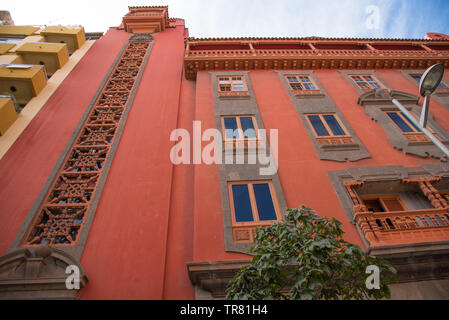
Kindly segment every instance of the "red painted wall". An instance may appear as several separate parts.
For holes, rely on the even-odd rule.
[[[167,255],[176,256],[176,252],[167,248],[167,239],[175,246],[182,243],[184,235],[169,234],[169,221],[173,219],[171,215],[181,212],[178,206],[171,207],[172,192],[178,187],[173,185],[173,166],[169,158],[169,153],[173,143],[169,139],[171,131],[177,127],[182,73],[183,45],[184,27],[169,28],[163,32],[154,34],[155,41],[132,106],[100,200],[81,261],[82,266],[92,280],[83,290],[82,299],[162,299],[164,295],[164,275],[167,267],[172,274],[172,265],[166,266]],[[191,95],[189,85],[185,85],[184,100]],[[182,172],[176,176],[176,181],[187,179]],[[193,293],[191,288],[179,296],[187,297]],[[182,204],[183,194],[176,198]],[[185,264],[178,266],[178,270],[185,269]],[[167,295],[173,294],[167,291]]]
[[[168,157],[174,144],[168,137],[175,128],[186,128],[193,137],[192,120],[201,120],[202,131],[215,127],[213,92],[210,73],[203,71],[198,72],[196,81],[187,81],[183,74],[184,37],[187,31],[182,25],[154,34],[155,41],[109,172],[80,263],[89,277],[89,282],[81,292],[81,299],[194,299],[194,291],[187,274],[186,261],[202,261],[248,259],[247,255],[224,251],[222,203],[217,165],[196,164],[174,166]],[[279,76],[275,71],[250,71],[249,76],[265,129],[279,129],[278,173],[288,207],[295,207],[304,204],[317,210],[319,214],[335,217],[343,222],[347,240],[362,245],[361,236],[349,221],[327,176],[328,171],[343,170],[349,167],[398,165],[412,167],[439,161],[406,155],[390,146],[383,128],[368,117],[361,106],[357,105],[359,94],[352,84],[336,70],[316,70],[316,77],[369,152],[373,158],[344,163],[320,160]],[[59,88],[0,162],[0,255],[6,252],[78,122],[104,77],[129,35],[122,30],[111,29],[102,39],[98,40]],[[378,70],[377,75],[392,88],[416,94],[417,85],[397,70]],[[449,131],[449,110],[432,99],[431,110],[440,125]]]
[[[37,197],[76,126],[121,48],[124,42],[129,38],[129,34],[112,29],[107,34],[95,43],[58,88],[5,155],[0,161],[0,255],[5,254]]]

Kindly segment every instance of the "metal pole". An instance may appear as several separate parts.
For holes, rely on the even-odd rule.
[[[425,128],[427,124],[427,123],[429,108],[430,95],[425,95],[421,113],[420,120],[419,122],[421,127]]]
[[[421,121],[416,120],[414,116],[396,99],[392,99],[392,101],[409,119],[411,121],[433,142],[449,159],[449,149],[443,144],[430,132],[420,124]],[[425,100],[425,104],[427,101],[427,108],[428,106],[428,100],[426,95]],[[425,111],[424,109],[423,112]]]

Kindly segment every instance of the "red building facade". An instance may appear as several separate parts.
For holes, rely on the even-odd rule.
[[[223,298],[227,284],[236,270],[250,260],[249,252],[255,227],[281,220],[285,210],[303,204],[344,223],[345,239],[389,260],[398,268],[400,283],[392,286],[393,298],[449,298],[449,166],[445,157],[390,101],[394,97],[418,116],[422,103],[418,91],[418,81],[425,69],[435,63],[449,64],[449,41],[445,35],[429,34],[423,39],[241,38],[219,39],[190,38],[183,19],[169,18],[167,7],[130,7],[120,27],[111,29],[96,42],[63,82],[0,161],[0,294],[2,298],[155,299],[200,299]],[[431,100],[429,127],[442,142],[449,145],[449,77],[447,73]],[[204,162],[211,139],[203,133],[209,128],[222,133],[220,156],[231,151],[231,162]],[[66,266],[75,265],[80,270],[80,289],[68,290],[66,286]],[[238,155],[248,158],[262,151],[277,169],[265,171],[268,162],[236,163]],[[182,131],[189,137],[181,154],[189,160],[176,164],[171,156],[180,144]],[[266,129],[267,145],[258,129]],[[225,129],[237,129],[230,136]]]

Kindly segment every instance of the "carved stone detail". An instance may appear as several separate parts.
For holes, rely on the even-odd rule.
[[[75,299],[79,290],[75,289],[68,289],[66,285],[66,279],[74,272],[66,273],[67,266],[76,266],[79,271],[79,289],[83,288],[86,284],[88,280],[86,275],[83,269],[79,263],[69,255],[63,251],[48,247],[33,247],[31,248],[20,248],[0,257],[0,299]]]
[[[153,34],[147,33],[135,33],[137,34],[133,34],[130,38],[129,41],[153,41],[154,39],[152,35]]]

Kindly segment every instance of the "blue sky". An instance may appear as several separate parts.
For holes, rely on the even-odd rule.
[[[110,27],[119,25],[128,5],[169,5],[169,16],[184,18],[190,35],[196,37],[296,37],[311,36],[344,37],[405,38],[423,38],[426,32],[439,32],[449,34],[449,1],[445,0],[272,0],[169,0],[162,1],[138,0],[80,0],[71,2],[58,0],[16,0],[1,4],[0,10],[9,10],[16,24],[40,24],[83,25],[88,32],[105,31]]]

